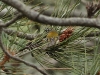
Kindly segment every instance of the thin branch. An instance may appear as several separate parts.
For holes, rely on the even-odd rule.
[[[44,75],[48,75],[46,73],[39,69],[34,65],[19,58],[11,55],[11,54],[8,53],[4,46],[2,42],[2,36],[1,38],[2,30],[1,28],[0,30],[0,46],[4,53],[10,57],[11,58],[18,61],[23,63],[28,66],[32,67]]]
[[[0,26],[4,27],[8,27],[9,26],[19,19],[23,16],[20,12],[19,14],[17,14],[14,18],[9,21],[5,23],[1,22],[3,23],[0,23]]]
[[[47,70],[72,70],[72,68],[44,68]]]
[[[100,19],[94,19],[96,18],[91,19],[87,18],[58,18],[50,17],[40,14],[39,13],[35,11],[30,9],[30,8],[20,1],[18,0],[0,0],[3,2],[15,8],[28,18],[32,20],[37,22],[46,24],[53,25],[58,26],[56,25],[65,26],[80,26],[93,27],[100,28],[100,22],[99,21]]]
[[[22,38],[29,40],[33,40],[35,38],[33,37],[37,37],[35,35],[26,33],[21,32],[9,29],[3,29],[4,32],[11,36],[15,35],[16,33],[17,37]]]

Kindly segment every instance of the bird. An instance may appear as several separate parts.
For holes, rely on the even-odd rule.
[[[47,33],[47,37],[48,39],[57,38],[58,36],[58,32],[54,30],[52,30]]]
[[[57,31],[56,30],[52,30],[48,32],[46,37],[47,37],[48,46],[52,46],[52,45],[56,44],[57,41],[59,36]]]

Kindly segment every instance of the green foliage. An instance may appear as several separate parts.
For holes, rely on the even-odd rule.
[[[52,45],[52,41],[47,41],[47,37],[45,36],[49,33],[45,30],[48,29],[46,28],[51,29],[49,28],[54,29],[60,34],[62,30],[67,28],[69,27],[53,26],[48,26],[31,21],[24,17],[25,18],[23,18],[12,24],[13,25],[8,28],[11,29],[22,32],[25,34],[28,33],[30,33],[36,36],[35,37],[33,40],[27,40],[25,38],[21,39],[22,38],[17,37],[17,33],[12,36],[7,35],[4,31],[2,35],[3,39],[3,42],[6,48],[7,49],[11,49],[9,50],[15,51],[18,53],[20,53],[20,50],[26,47],[26,43],[27,44],[31,41],[33,46],[31,49],[31,46],[28,50],[33,59],[37,60],[37,61],[41,66],[45,68],[44,66],[52,68],[72,68],[62,72],[64,71],[59,71],[52,70],[54,75],[57,75],[57,72],[62,74],[77,75],[96,75],[96,74],[100,69],[100,62],[99,58],[100,58],[99,48],[100,38],[94,34],[95,36],[92,37],[93,40],[87,40],[89,39],[86,36],[92,32],[99,31],[99,30],[94,28],[78,27],[72,27],[74,28],[73,32],[70,37],[63,41]],[[80,2],[82,0],[76,0],[75,4],[74,2],[73,4],[73,0],[66,0],[68,1],[62,0],[57,0],[54,11],[55,12],[51,15],[54,17],[66,18],[70,17],[72,11],[73,11],[78,7],[81,5]],[[1,19],[5,22],[9,21],[10,19],[14,17],[14,13],[12,13],[12,7],[8,7],[7,5],[3,4],[1,4],[2,8],[0,10],[1,11],[6,8],[7,8],[8,12],[3,15],[0,19]],[[21,53],[19,56],[23,57],[25,56],[24,51],[21,51]],[[88,46],[87,42],[88,43],[94,44],[89,46]],[[98,13],[93,16],[97,16],[96,17],[99,15],[99,11]],[[39,4],[32,6],[35,7],[39,5]],[[2,56],[2,52],[1,51],[0,56]],[[55,41],[54,38],[53,41]],[[94,39],[96,41],[93,41]],[[54,63],[56,61],[56,64]],[[90,39],[91,39],[91,37],[89,38]],[[48,45],[50,44],[51,46]],[[27,1],[26,3],[28,3]],[[51,61],[55,61],[53,62]],[[32,63],[34,63],[33,61]]]

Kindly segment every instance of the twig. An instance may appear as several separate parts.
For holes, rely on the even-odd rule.
[[[64,19],[60,18],[49,17],[41,14],[39,16],[39,13],[35,11],[30,9],[30,8],[20,1],[18,0],[0,0],[3,2],[15,8],[28,18],[32,20],[37,22],[46,24],[53,25],[58,26],[56,25],[63,26],[80,26],[93,27],[100,28],[100,20],[99,22],[100,19],[94,19],[96,18],[91,19],[87,18],[62,18]]]
[[[73,70],[73,68],[47,68],[43,67],[45,68],[38,68],[42,70],[42,69],[51,70]]]
[[[14,30],[8,29],[3,29],[4,32],[11,36],[16,34],[18,36],[16,37],[23,38],[29,40],[33,40],[35,36],[36,35],[26,33],[20,32]]]
[[[2,36],[1,38],[2,30],[0,27],[0,46],[3,52],[11,58],[18,61],[23,63],[28,66],[32,67],[44,75],[48,75],[46,73],[39,69],[34,65],[19,58],[11,55],[11,54],[8,53],[4,46],[2,42]]]
[[[47,70],[72,70],[72,68],[44,68]]]

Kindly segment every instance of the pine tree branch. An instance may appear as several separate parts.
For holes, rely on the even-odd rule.
[[[70,17],[86,17],[87,15],[86,11],[77,9],[75,9],[75,10],[71,12]],[[45,10],[43,11],[45,12],[41,13],[47,16],[51,16],[54,11],[54,7],[51,7]],[[0,12],[0,17],[4,16],[4,13],[5,15],[8,11],[6,8],[4,9]],[[36,7],[34,7],[34,8],[30,10],[36,10],[34,11],[39,10],[43,9],[39,6]],[[12,8],[14,15],[17,15],[19,12],[17,10],[13,9]],[[7,17],[11,16],[11,13],[7,16]],[[60,11],[62,11],[61,8]],[[70,9],[69,8],[69,10],[70,10]],[[81,14],[81,15],[80,16],[80,14]]]
[[[18,61],[23,63],[28,66],[32,67],[41,73],[41,74],[46,75],[48,75],[46,73],[39,69],[34,65],[19,58],[11,55],[11,54],[8,53],[4,46],[2,42],[2,37],[1,36],[2,32],[2,28],[0,28],[0,46],[3,52],[11,58]]]
[[[100,20],[99,22],[100,19],[98,19],[92,18],[94,19],[86,18],[59,18],[49,17],[41,14],[35,11],[30,9],[30,8],[20,1],[18,0],[0,0],[3,2],[15,8],[19,11],[25,16],[31,20],[41,23],[46,24],[53,25],[58,26],[56,25],[63,26],[80,26],[93,27],[100,28]]]
[[[36,35],[36,36],[32,34],[26,33],[21,32],[9,29],[3,29],[4,32],[9,35],[12,36],[16,34],[17,36],[17,37],[26,39],[27,40],[32,40],[37,36],[39,35]],[[100,32],[95,32],[91,33],[85,36],[86,37],[90,37],[99,36],[100,34]]]
[[[21,32],[9,29],[3,29],[4,32],[11,36],[15,35],[16,33],[17,37],[22,38],[29,40],[33,40],[35,37],[35,35],[26,33]]]

